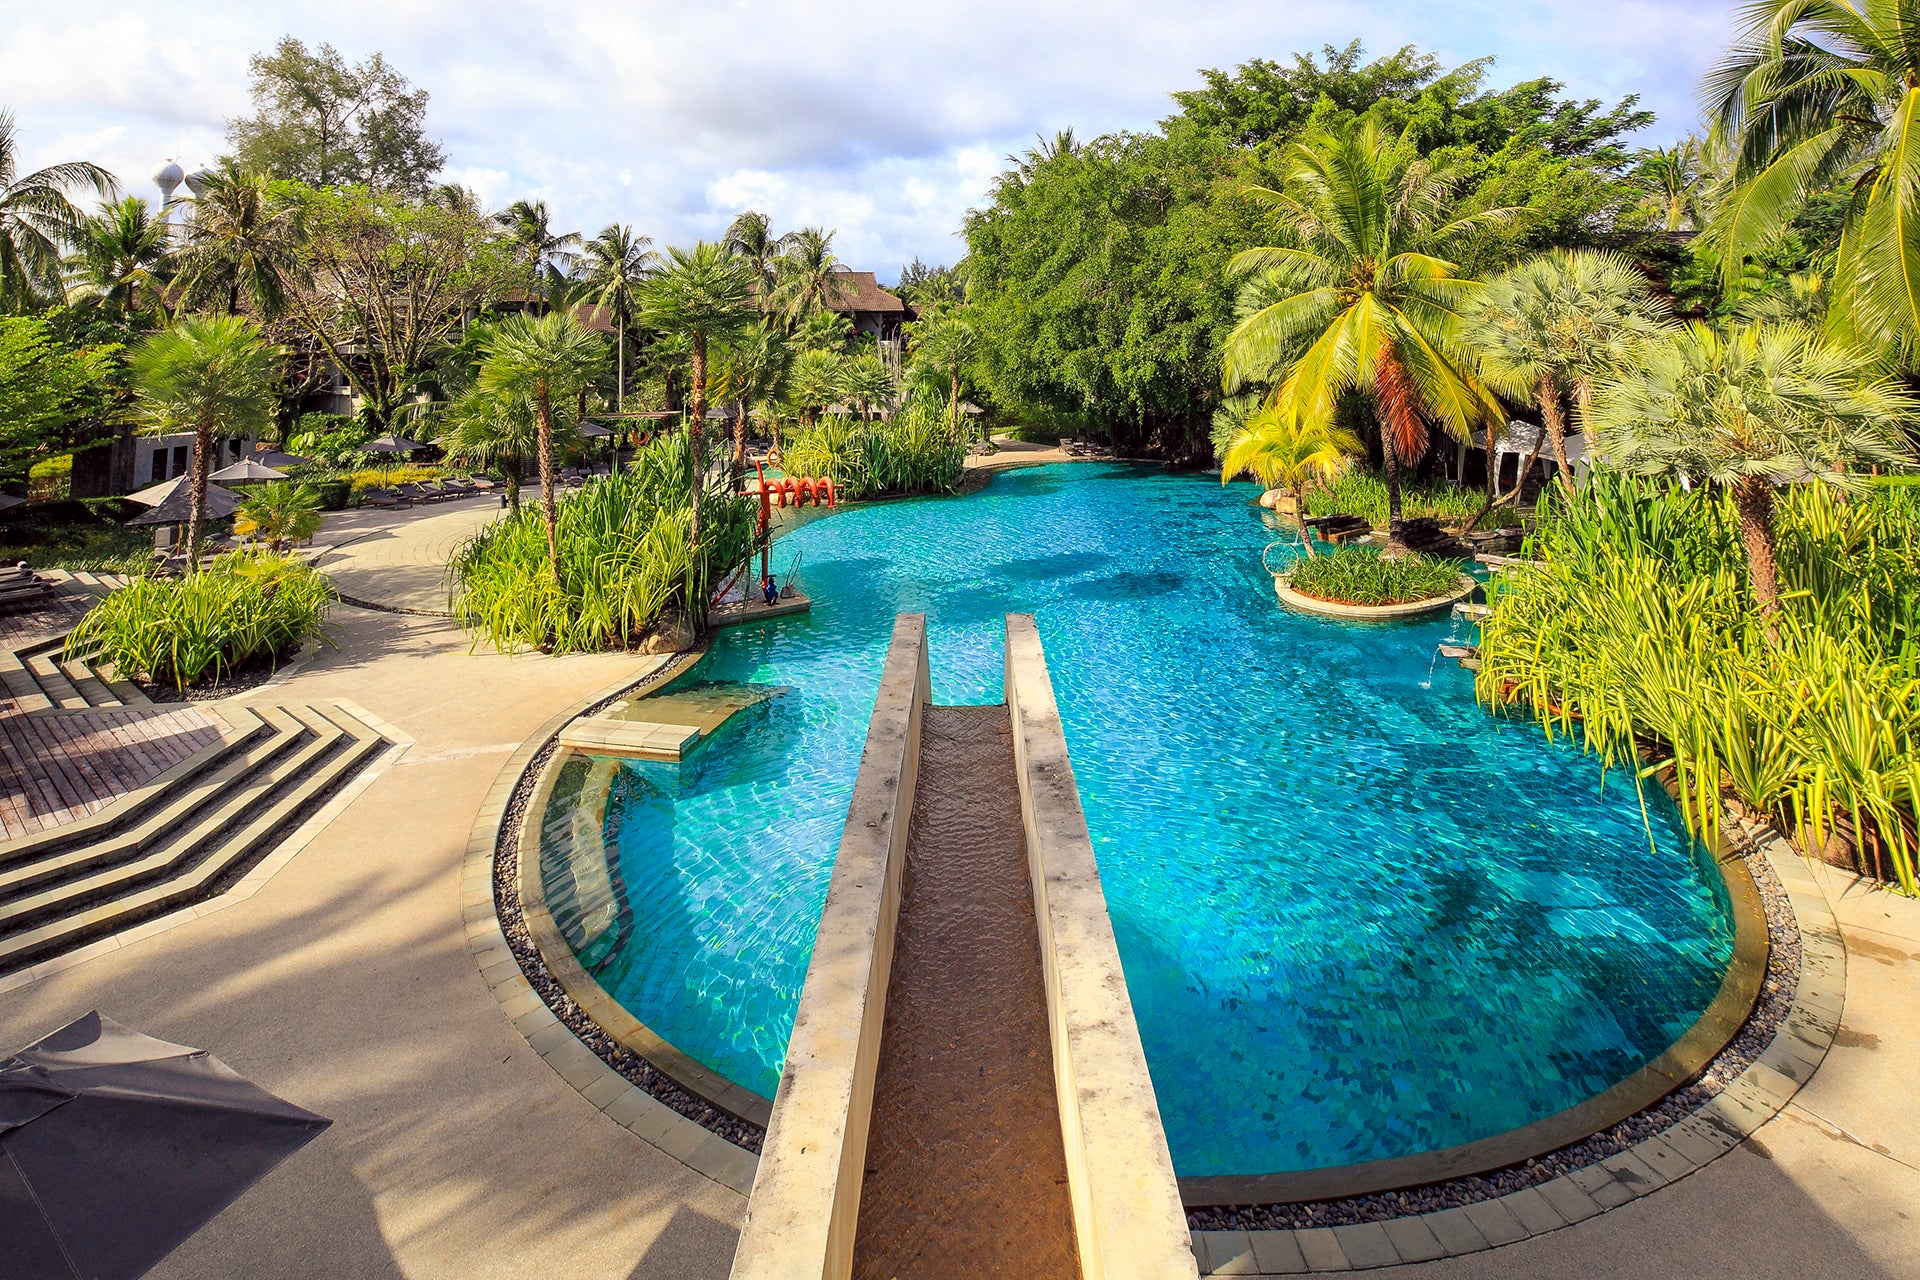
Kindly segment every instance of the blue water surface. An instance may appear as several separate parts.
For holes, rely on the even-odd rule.
[[[937,702],[999,702],[1006,611],[1037,615],[1175,1165],[1182,1175],[1265,1173],[1325,1167],[1454,1145],[1539,1119],[1614,1085],[1669,1045],[1713,999],[1732,947],[1721,881],[1657,790],[1643,801],[1626,773],[1604,779],[1594,758],[1476,708],[1469,674],[1434,654],[1455,623],[1350,624],[1293,615],[1277,604],[1260,552],[1277,534],[1243,486],[1126,465],[1068,464],[1004,473],[975,495],[851,507],[776,543],[776,569],[798,558],[812,614],[724,633],[679,687],[744,681],[784,690],[735,719],[680,766],[628,764],[607,818],[634,916],[627,946],[596,967],[601,982],[649,1026],[707,1065],[771,1097],[775,1087],[896,612],[927,613]]]

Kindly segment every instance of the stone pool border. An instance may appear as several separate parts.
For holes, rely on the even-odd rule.
[[[1460,583],[1448,594],[1423,600],[1376,606],[1364,606],[1320,599],[1294,590],[1286,576],[1275,574],[1274,581],[1277,595],[1282,603],[1298,611],[1341,619],[1360,621],[1384,621],[1418,617],[1440,612],[1469,597],[1481,586],[1480,582],[1465,574],[1459,575]]]
[[[1252,1277],[1370,1269],[1478,1252],[1555,1231],[1639,1199],[1702,1168],[1736,1146],[1781,1111],[1821,1064],[1838,1030],[1845,996],[1846,952],[1830,903],[1801,857],[1777,832],[1748,832],[1784,892],[1800,933],[1800,965],[1791,1005],[1772,1040],[1731,1084],[1668,1128],[1598,1162],[1504,1195],[1435,1211],[1347,1225],[1276,1230],[1193,1230],[1194,1249],[1204,1276]]]

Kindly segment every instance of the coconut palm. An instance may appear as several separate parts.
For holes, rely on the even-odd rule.
[[[563,272],[575,259],[574,249],[582,245],[581,236],[576,232],[559,233],[552,229],[550,212],[544,200],[523,200],[515,200],[508,208],[494,215],[494,221],[506,230],[508,241],[526,264],[537,292],[547,278],[547,269],[551,267]],[[545,310],[544,301],[539,304]]]
[[[1697,137],[1691,136],[1669,148],[1654,148],[1642,151],[1633,173],[1646,188],[1644,207],[1654,216],[1665,231],[1697,230],[1706,224],[1707,194],[1712,176],[1707,165],[1705,144]]]
[[[313,537],[320,529],[324,520],[320,493],[310,485],[281,482],[256,486],[243,491],[244,500],[235,512],[235,533],[254,535],[266,539],[273,550],[285,552],[294,544]]]
[[[1628,471],[1724,486],[1730,491],[1741,527],[1753,595],[1771,636],[1776,635],[1779,600],[1773,516],[1775,486],[1806,481],[1858,487],[1863,467],[1907,468],[1913,460],[1902,427],[1913,419],[1916,403],[1894,380],[1863,366],[1857,353],[1795,326],[1745,325],[1724,334],[1696,321],[1642,347],[1632,366],[1597,387],[1593,414],[1599,449],[1608,460]]]
[[[1226,450],[1222,465],[1222,484],[1248,473],[1269,490],[1277,488],[1292,493],[1295,522],[1308,557],[1316,555],[1306,518],[1304,495],[1311,485],[1329,483],[1343,473],[1364,446],[1352,433],[1329,422],[1302,422],[1286,404],[1268,403],[1249,416]]]
[[[190,317],[152,335],[132,351],[130,363],[140,414],[149,427],[164,433],[191,431],[195,437],[187,542],[190,568],[196,569],[215,437],[252,434],[272,426],[278,406],[278,352],[264,341],[257,325],[247,317]]]
[[[732,405],[734,410],[732,463],[736,467],[743,466],[746,454],[746,422],[753,405],[775,399],[782,391],[793,360],[792,348],[776,328],[764,324],[750,327],[744,336],[730,343],[722,361],[721,400]]]
[[[803,352],[794,359],[786,383],[786,400],[800,412],[803,421],[810,426],[816,424],[823,409],[840,399],[843,378],[842,371],[846,358],[836,352],[816,350]]]
[[[1492,426],[1504,417],[1459,338],[1462,316],[1474,303],[1480,286],[1460,278],[1438,251],[1484,223],[1511,217],[1511,210],[1493,210],[1456,218],[1449,211],[1456,174],[1416,155],[1406,141],[1386,138],[1372,119],[1362,119],[1337,132],[1319,131],[1285,151],[1286,189],[1251,188],[1251,194],[1271,205],[1298,237],[1299,247],[1254,248],[1236,255],[1229,268],[1262,295],[1264,304],[1240,321],[1225,341],[1223,379],[1228,392],[1284,374],[1273,394],[1306,424],[1332,424],[1346,401],[1354,401],[1379,424],[1390,515],[1389,551],[1404,551],[1399,467],[1415,463],[1427,452],[1429,422],[1464,440],[1476,425]]]
[[[559,579],[554,453],[556,403],[563,405],[602,372],[606,354],[603,343],[569,314],[555,313],[537,317],[517,314],[501,322],[487,338],[476,384],[480,391],[509,401],[517,400],[531,403],[535,424],[535,450],[540,473],[543,512],[551,567],[556,583]]]
[[[706,469],[703,434],[706,409],[709,343],[737,339],[755,322],[754,295],[755,286],[750,266],[718,243],[701,241],[691,249],[670,248],[661,269],[644,283],[641,290],[642,317],[649,326],[665,334],[685,336],[689,345],[689,399],[687,423],[694,476],[691,538],[698,542],[700,503]]]
[[[91,186],[103,200],[113,197],[117,182],[107,170],[87,162],[71,162],[49,166],[25,175],[18,174],[18,144],[13,113],[0,109],[0,311],[21,311],[41,300],[61,295],[61,249],[76,240],[85,216],[66,196],[67,187]]]
[[[1852,191],[1838,248],[1827,328],[1880,349],[1909,354],[1920,337],[1920,238],[1912,232],[1920,210],[1920,42],[1913,37],[1920,15],[1913,0],[1763,0],[1743,7],[1744,25],[1728,55],[1708,74],[1702,89],[1714,131],[1731,152],[1731,190],[1717,211],[1711,231],[1718,244],[1723,279],[1737,288],[1745,259],[1783,233],[1811,196],[1842,186]]]
[[[775,306],[792,325],[831,307],[844,296],[840,264],[831,247],[835,232],[809,226],[793,233],[782,240],[783,250],[776,263]]]
[[[910,326],[910,338],[914,367],[925,376],[944,385],[948,392],[950,429],[957,435],[961,380],[973,360],[978,344],[977,334],[972,325],[955,311],[942,307]]]
[[[107,202],[81,225],[77,238],[77,249],[69,259],[69,300],[89,302],[104,308],[130,314],[145,308],[164,320],[166,313],[165,284],[170,272],[170,246],[165,222],[152,216],[146,200],[130,196],[115,202]]]
[[[293,279],[302,238],[302,218],[298,206],[275,195],[268,176],[242,171],[229,159],[210,175],[193,209],[187,245],[178,258],[179,283],[189,305],[219,304],[229,316],[238,313],[243,296],[264,319],[274,317],[283,309]]]
[[[787,238],[774,235],[769,215],[749,210],[738,215],[728,227],[722,238],[723,245],[731,252],[750,264],[756,284],[756,300],[762,312],[771,312],[775,305],[774,298],[778,260],[786,245]]]
[[[616,411],[624,409],[627,341],[639,287],[657,261],[649,237],[636,234],[629,225],[612,223],[584,245],[576,269],[594,305],[606,308],[612,316],[616,337]]]
[[[1569,400],[1576,407],[1580,428],[1585,431],[1595,380],[1621,369],[1637,346],[1658,334],[1667,317],[1666,308],[1654,298],[1645,278],[1627,259],[1606,252],[1555,249],[1491,280],[1472,305],[1461,336],[1478,355],[1485,380],[1512,400],[1532,403],[1543,419],[1542,439],[1522,467],[1511,495],[1496,497],[1497,481],[1490,469],[1488,508],[1515,499],[1542,443],[1550,443],[1562,483],[1572,485],[1564,441]]]

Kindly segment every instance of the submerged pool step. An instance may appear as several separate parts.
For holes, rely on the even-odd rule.
[[[679,761],[702,735],[699,726],[605,717],[590,717],[573,722],[561,733],[560,744],[587,754],[616,755],[655,761]]]

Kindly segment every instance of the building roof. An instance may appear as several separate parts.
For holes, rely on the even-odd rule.
[[[832,310],[846,312],[865,312],[891,314],[904,314],[907,309],[904,301],[877,285],[875,273],[845,270],[835,272],[841,278],[841,298],[830,305]]]

